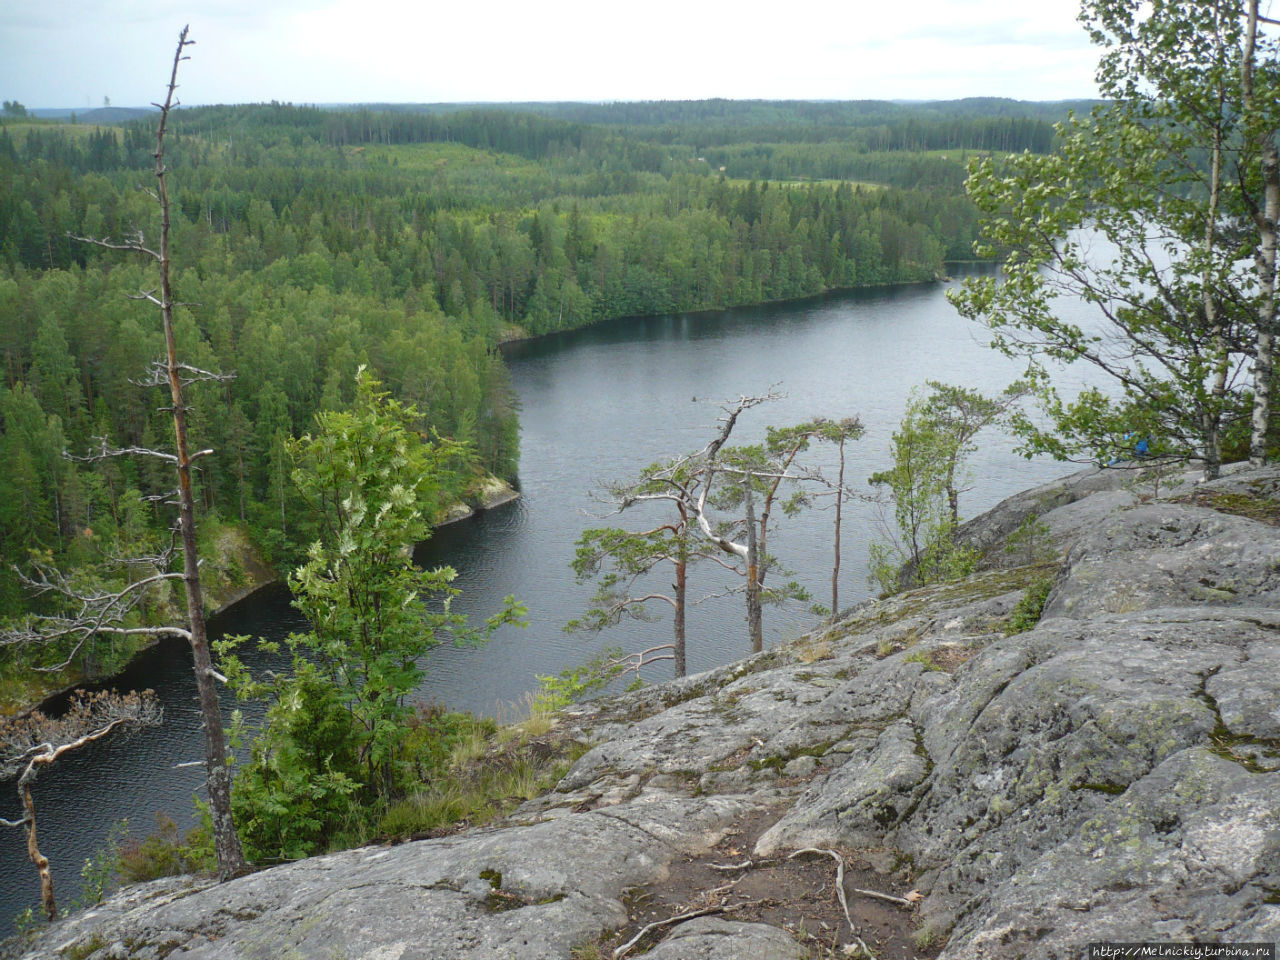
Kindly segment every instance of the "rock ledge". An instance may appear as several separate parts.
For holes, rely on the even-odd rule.
[[[766,826],[742,858],[780,857],[803,846],[830,849],[877,864],[886,878],[925,895],[909,925],[944,958],[1079,958],[1087,941],[1277,941],[1280,924],[1280,528],[1265,521],[1268,505],[1280,506],[1280,468],[1173,490],[1174,499],[1144,499],[1103,470],[1020,495],[968,526],[968,535],[987,549],[989,569],[963,583],[929,588],[861,606],[801,641],[704,674],[567,711],[561,722],[593,745],[551,793],[526,804],[502,826],[392,847],[360,849],[270,869],[221,886],[172,879],[129,889],[16,949],[26,958],[350,958],[396,960],[581,957],[632,920],[637,889],[659,890],[681,863],[722,849],[736,827],[752,817]],[[671,924],[649,955],[666,959],[819,956],[795,929],[725,914]],[[1031,511],[1046,523],[1056,560],[1018,567],[1000,545]],[[1048,574],[1054,583],[1035,629],[1006,636],[1011,613],[1030,583]],[[1224,511],[1247,501],[1258,520]],[[878,956],[911,956],[889,945]],[[495,877],[505,910],[493,903]]]

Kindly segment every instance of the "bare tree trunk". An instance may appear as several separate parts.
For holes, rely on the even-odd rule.
[[[673,620],[674,642],[674,676],[679,677],[686,676],[686,608],[687,586],[687,551],[682,545],[675,564],[676,581],[674,585],[674,611]]]
[[[751,486],[751,475],[748,471],[743,478],[747,534],[747,578],[746,591],[747,615],[751,650],[754,654],[763,650],[761,585],[759,574],[759,559],[757,546],[756,523]]]
[[[832,578],[832,593],[831,614],[833,618],[838,614],[838,586],[841,558],[841,536],[843,493],[843,484],[845,469],[845,443],[843,436],[839,441],[839,463],[836,493],[834,536],[834,554]]]
[[[1264,185],[1264,204],[1261,218],[1259,290],[1262,301],[1257,320],[1258,325],[1253,373],[1254,385],[1254,400],[1251,425],[1250,464],[1256,467],[1264,466],[1267,456],[1267,437],[1270,415],[1276,305],[1277,243],[1277,222],[1280,217],[1280,157],[1273,136],[1268,135],[1263,143],[1262,174]]]
[[[954,528],[959,526],[958,511],[958,491],[955,486],[955,459],[949,463],[945,482],[949,514]]]
[[[191,464],[182,391],[182,368],[177,359],[173,322],[173,296],[170,277],[169,239],[170,217],[163,152],[168,115],[173,103],[177,71],[183,55],[188,30],[184,26],[176,50],[166,100],[161,109],[155,157],[158,196],[162,219],[159,245],[160,305],[166,348],[166,364],[172,405],[179,486],[179,519],[184,558],[184,581],[194,670],[204,731],[208,791],[220,880],[225,880],[244,872],[245,860],[232,818],[230,790],[231,780],[218,694],[209,650],[197,553],[194,500],[191,479]]]
[[[1219,476],[1222,456],[1221,447],[1221,419],[1228,375],[1228,357],[1224,327],[1211,283],[1212,259],[1215,244],[1219,202],[1222,160],[1222,129],[1215,122],[1211,149],[1209,195],[1204,234],[1205,265],[1202,277],[1202,309],[1211,334],[1213,372],[1210,399],[1202,414],[1205,449],[1203,478],[1212,481]],[[1223,91],[1219,84],[1219,116],[1222,111]]]
[[[41,900],[47,918],[51,921],[57,919],[57,908],[55,900],[53,882],[48,859],[38,850],[34,804],[30,784],[34,767],[30,767],[21,780],[20,784],[27,836],[27,850],[29,859],[35,865],[40,877],[41,885]]]

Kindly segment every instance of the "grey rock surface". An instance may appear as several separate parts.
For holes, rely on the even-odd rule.
[[[797,960],[805,955],[797,942],[782,930],[766,924],[737,922],[714,917],[700,917],[685,922],[676,927],[658,946],[643,955],[653,960],[761,960]]]
[[[23,948],[32,960],[72,947],[81,957],[288,958],[564,958],[627,923],[626,891],[663,884],[676,860],[704,854],[746,818],[767,819],[752,856],[775,856],[814,845],[902,865],[925,898],[915,920],[945,941],[942,958],[1080,957],[1081,944],[1096,940],[1276,941],[1280,936],[1280,594],[1280,527],[1209,507],[1244,497],[1280,500],[1280,468],[1231,475],[1210,485],[1164,487],[1178,502],[1125,488],[1115,471],[1092,471],[1014,498],[968,528],[992,559],[974,578],[859,606],[807,638],[712,672],[566,711],[561,722],[592,747],[551,792],[522,806],[505,824],[444,839],[362,849],[278,867],[220,886],[181,880],[136,887],[54,926]],[[657,958],[801,957],[806,949],[779,927],[704,916],[669,928],[648,955]],[[1002,540],[1034,512],[1047,525],[1055,563],[1018,568]],[[1028,632],[1007,635],[1008,618],[1028,585],[1048,571],[1054,582],[1041,620]]]

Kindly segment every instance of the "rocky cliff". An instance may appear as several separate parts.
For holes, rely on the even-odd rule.
[[[728,667],[566,712],[559,731],[592,745],[553,792],[525,805],[503,825],[444,838],[356,850],[269,869],[220,886],[180,878],[129,889],[97,908],[62,922],[25,947],[27,957],[354,958],[369,960],[609,957],[651,921],[658,923],[623,954],[665,958],[779,958],[856,956],[859,940],[878,957],[1080,957],[1089,941],[1276,941],[1280,934],[1280,470],[1270,468],[1145,496],[1115,470],[1082,474],[1014,498],[966,528],[966,537],[987,549],[986,570],[965,581],[861,605],[811,636]],[[1023,597],[1045,575],[1053,579],[1039,622]],[[865,890],[904,897],[902,904],[867,895]]]

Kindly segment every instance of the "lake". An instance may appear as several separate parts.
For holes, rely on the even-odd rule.
[[[889,464],[890,440],[912,389],[933,378],[997,393],[1021,371],[985,345],[984,331],[959,318],[944,299],[945,283],[838,293],[813,300],[704,314],[623,320],[505,348],[514,386],[522,405],[521,500],[443,529],[415,555],[422,565],[452,564],[463,594],[454,608],[478,617],[495,610],[504,595],[513,594],[529,608],[526,628],[504,628],[482,649],[439,647],[430,654],[422,698],[511,719],[520,716],[538,675],[559,672],[607,645],[633,649],[667,641],[672,630],[664,609],[650,622],[632,620],[596,638],[568,635],[562,625],[583,611],[593,588],[575,582],[570,566],[578,535],[589,526],[640,524],[643,516],[601,519],[611,508],[592,496],[608,482],[633,478],[649,463],[701,448],[714,435],[721,402],[774,390],[785,397],[744,414],[732,440],[739,443],[762,440],[766,426],[859,415],[867,428],[864,438],[847,446],[847,482],[865,487],[865,478]],[[127,816],[136,831],[147,832],[160,810],[187,826],[203,775],[199,768],[174,768],[200,757],[201,741],[188,651],[182,642],[166,642],[145,653],[113,686],[154,687],[166,706],[164,727],[112,739],[60,761],[35,786],[41,848],[52,862],[61,906],[73,904],[81,863],[104,845],[113,824]],[[983,436],[970,463],[969,489],[961,498],[962,514],[972,517],[1013,493],[1071,471],[1071,466],[1016,456],[1007,437]],[[769,549],[820,602],[830,603],[832,513],[817,509],[780,523]],[[689,611],[688,668],[692,673],[744,656],[748,651],[743,601],[736,596],[702,604]],[[875,505],[851,501],[844,510],[841,607],[868,597],[867,546],[880,535]],[[212,622],[214,631],[277,638],[304,627],[281,588],[263,592]],[[19,829],[0,832],[0,924],[38,898],[38,882]],[[765,609],[766,646],[800,635],[817,621],[804,605]],[[690,571],[690,597],[717,591],[720,582],[696,567]],[[0,785],[0,816],[16,817],[17,801],[11,785]],[[648,671],[650,681],[670,676],[669,662]],[[819,448],[828,470],[834,475],[834,450]]]

